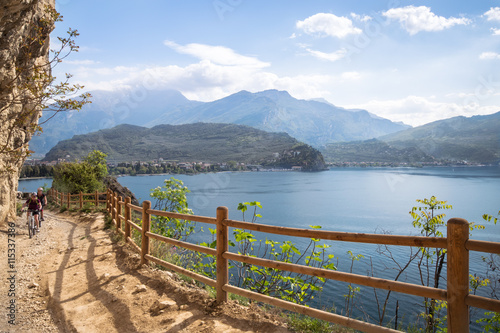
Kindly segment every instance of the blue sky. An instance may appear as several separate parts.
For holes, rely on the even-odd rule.
[[[347,108],[362,108],[386,118],[416,126],[436,120],[462,115],[492,114],[500,109],[500,1],[396,1],[358,0],[347,1],[245,0],[194,0],[190,1],[154,0],[56,0],[56,8],[64,17],[52,35],[52,47],[57,47],[55,36],[63,36],[69,27],[79,31],[77,42],[81,51],[72,55],[57,67],[54,74],[61,77],[67,72],[74,74],[72,82],[84,85],[86,90],[104,90],[139,89],[145,93],[149,90],[176,89],[192,100],[212,101],[242,90],[256,92],[268,89],[287,90],[292,96],[302,99],[323,98],[335,105]]]

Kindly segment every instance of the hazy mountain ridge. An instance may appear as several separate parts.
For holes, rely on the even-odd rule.
[[[420,158],[422,162],[436,161],[463,162],[485,164],[495,164],[500,163],[500,112],[491,115],[467,117],[462,116],[441,120],[381,137],[373,141],[347,143],[327,145],[322,151],[326,161],[350,161],[359,162],[363,161],[378,162],[386,161],[401,162],[417,162]]]
[[[320,152],[313,148],[296,140],[285,133],[270,133],[247,126],[230,124],[202,123],[180,125],[159,125],[149,129],[133,125],[119,125],[113,128],[76,136],[71,139],[61,141],[46,155],[45,160],[50,161],[65,158],[69,160],[81,159],[94,149],[100,150],[107,154],[109,161],[143,161],[163,159],[184,162],[197,162],[220,163],[232,161],[290,168],[294,165],[301,166],[307,170],[324,170],[324,159]]]
[[[285,132],[303,142],[318,147],[331,142],[361,140],[369,139],[408,128],[407,125],[394,123],[389,120],[378,117],[364,110],[347,110],[322,101],[311,101],[295,99],[287,91],[270,90],[254,93],[242,91],[212,102],[205,103],[188,100],[180,92],[173,90],[161,91],[139,90],[127,90],[114,92],[98,91],[93,93],[93,102],[78,113],[62,113],[44,125],[44,133],[31,141],[30,148],[38,155],[43,155],[59,141],[70,138],[75,135],[88,133],[126,123],[146,127],[151,127],[161,124],[184,124],[200,122],[211,123],[229,123],[245,125],[271,132]]]
[[[385,134],[399,131],[411,127],[394,123],[389,120],[373,116],[365,110],[349,111],[323,102],[307,100],[299,100],[292,97],[287,91],[268,90],[263,92],[253,93],[242,91],[222,99],[195,107],[187,111],[179,121],[189,123],[198,121],[209,122],[218,122],[242,124],[273,132],[285,132],[299,140],[317,147],[332,142],[362,140],[374,138]]]

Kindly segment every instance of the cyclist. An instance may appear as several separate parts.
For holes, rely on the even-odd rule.
[[[42,208],[41,207],[40,214],[40,222],[43,221],[44,221],[44,207],[47,203],[47,198],[45,194],[43,192],[43,188],[39,187],[37,191],[37,198],[40,200]]]
[[[38,231],[39,231],[39,227],[38,216],[39,211],[42,207],[40,200],[37,198],[37,194],[38,193],[35,192],[31,193],[31,197],[23,204],[23,208],[27,206],[28,206],[28,211],[31,211],[34,217],[37,230]],[[28,224],[29,222],[29,215],[27,211]]]

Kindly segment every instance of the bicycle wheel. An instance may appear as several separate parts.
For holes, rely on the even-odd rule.
[[[33,236],[33,227],[32,229],[33,220],[34,219],[30,218],[28,224],[28,228],[29,236],[30,240]]]

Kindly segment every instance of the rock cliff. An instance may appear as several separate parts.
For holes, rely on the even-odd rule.
[[[36,94],[44,88],[35,74],[35,68],[39,68],[37,74],[43,73],[47,74],[48,69],[43,67],[48,61],[49,45],[49,35],[53,28],[53,23],[48,19],[47,8],[55,6],[55,0],[3,0],[0,9],[0,155],[0,223],[12,218],[15,213],[16,196],[19,171],[27,155],[28,149],[28,143],[37,125],[41,112],[36,103],[40,100]]]

